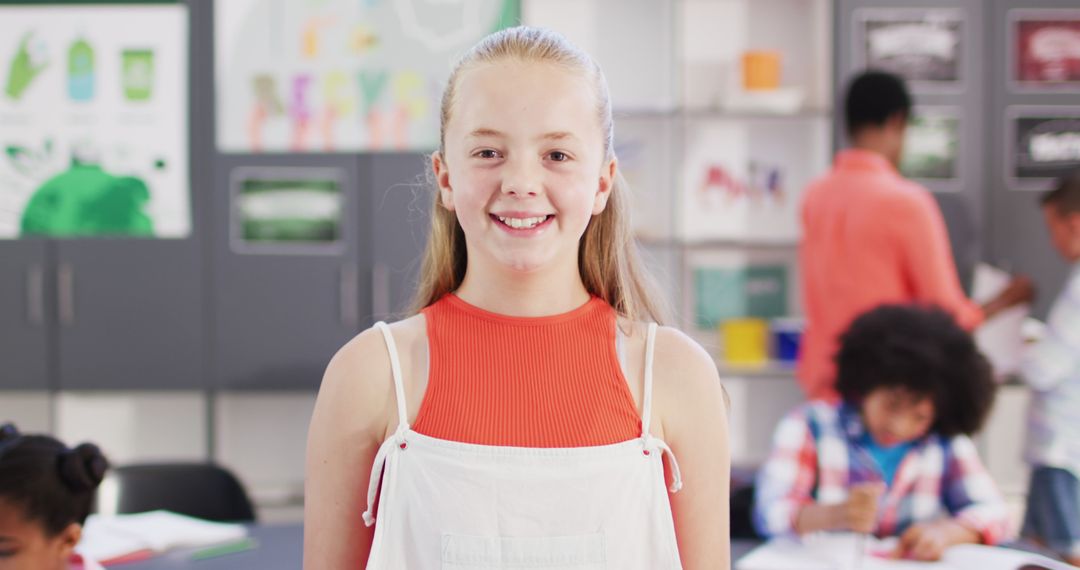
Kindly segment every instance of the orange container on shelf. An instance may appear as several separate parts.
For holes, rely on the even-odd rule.
[[[766,90],[774,90],[780,88],[781,72],[781,53],[773,50],[753,50],[744,52],[742,59],[743,79],[744,89],[749,91]]]

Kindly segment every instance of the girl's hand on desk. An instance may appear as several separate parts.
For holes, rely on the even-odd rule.
[[[980,542],[979,533],[953,520],[941,520],[932,522],[915,524],[911,526],[901,535],[899,543],[893,555],[897,558],[907,558],[925,561],[939,561],[946,549],[957,544]]]

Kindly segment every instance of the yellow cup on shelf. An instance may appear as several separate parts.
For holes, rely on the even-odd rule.
[[[766,320],[758,318],[737,318],[723,321],[720,325],[720,329],[724,358],[728,364],[737,365],[766,365],[769,360],[769,326]]]
[[[775,90],[780,87],[781,79],[781,55],[779,51],[763,50],[744,51],[742,58],[743,84],[744,89],[748,91]]]

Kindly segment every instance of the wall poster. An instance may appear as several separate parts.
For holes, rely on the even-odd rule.
[[[188,100],[188,15],[185,5],[169,3],[109,5],[97,4],[0,3],[0,240],[32,236],[70,237],[121,236],[184,238],[191,232],[189,176]]]
[[[1010,75],[1014,88],[1038,90],[1057,90],[1080,91],[1080,10],[1013,10],[1009,14]]]
[[[214,2],[217,130],[217,148],[224,152],[319,152],[401,150],[432,150],[438,146],[439,103],[444,85],[454,61],[478,40],[491,32],[519,23],[519,0],[430,1],[426,0],[327,0],[299,2],[290,0],[231,0]]]
[[[908,9],[887,9],[867,8],[856,10],[854,18],[856,29],[854,35],[856,64],[860,69],[871,68],[892,72],[905,78],[917,90],[922,88],[959,90],[964,79],[962,75],[962,58],[964,54],[964,12],[954,9],[912,8]]]
[[[1080,106],[1067,107],[1012,106],[1006,110],[1006,126],[1007,138],[1006,177],[1013,189],[1024,190],[1045,190],[1050,188],[1056,179],[1080,167]]]

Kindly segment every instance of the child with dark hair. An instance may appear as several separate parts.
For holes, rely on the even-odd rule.
[[[1049,311],[1045,336],[1029,349],[1021,365],[1021,375],[1033,391],[1029,410],[1025,458],[1033,467],[1022,534],[1025,538],[1034,539],[1063,556],[1070,564],[1080,565],[1080,441],[1080,420],[1077,415],[1080,405],[1080,168],[1062,179],[1042,200],[1043,213],[1054,246],[1060,256],[1073,266],[1066,283]]]
[[[777,426],[772,454],[759,473],[755,501],[755,523],[760,533],[769,536],[836,530],[900,537],[897,556],[936,561],[949,546],[964,543],[997,544],[1007,532],[1007,513],[1000,494],[981,463],[969,435],[978,430],[993,403],[995,388],[990,368],[969,335],[943,310],[906,305],[883,305],[858,317],[841,337],[837,358],[839,403],[816,401],[797,407]]]
[[[83,561],[73,552],[82,535],[82,527],[90,511],[96,489],[102,480],[109,464],[96,445],[84,443],[70,449],[54,438],[41,435],[21,435],[11,423],[0,426],[0,570],[57,570],[69,568],[101,568],[91,561]]]

